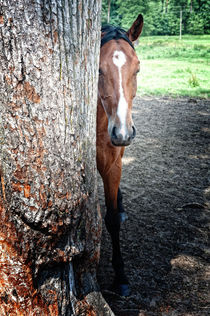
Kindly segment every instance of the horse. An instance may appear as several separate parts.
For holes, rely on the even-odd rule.
[[[125,221],[127,217],[122,202],[122,194],[119,186],[122,172],[122,159],[125,147],[131,144],[136,135],[136,129],[132,119],[132,101],[136,94],[137,86],[137,74],[140,68],[140,63],[136,54],[133,43],[137,40],[142,31],[143,25],[143,16],[140,14],[127,32],[121,28],[112,26],[106,26],[101,29],[101,42],[99,68],[98,93],[97,106],[97,131],[96,135],[97,161],[97,168],[103,180],[106,206],[105,225],[111,237],[112,245],[112,264],[115,274],[114,281],[111,288],[120,295],[125,296],[130,295],[129,282],[124,270],[124,264],[120,248],[120,243],[119,236],[121,223]]]

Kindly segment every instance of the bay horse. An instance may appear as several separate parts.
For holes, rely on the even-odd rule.
[[[142,31],[143,25],[143,16],[140,14],[127,32],[119,27],[109,26],[102,28],[101,39],[98,89],[97,112],[97,168],[102,178],[104,186],[106,208],[105,223],[107,229],[110,234],[112,242],[112,263],[115,274],[115,278],[112,287],[114,291],[123,296],[128,296],[130,292],[127,278],[124,271],[124,265],[120,249],[119,233],[120,231],[120,224],[126,220],[126,214],[122,202],[122,194],[119,188],[122,170],[122,159],[125,147],[129,145],[135,137],[136,131],[131,115],[133,97],[135,97],[137,88],[137,81],[136,77],[139,70],[139,61],[134,49],[133,42],[137,40]]]

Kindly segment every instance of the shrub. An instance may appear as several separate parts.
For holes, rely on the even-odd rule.
[[[188,81],[190,86],[194,88],[194,87],[198,87],[199,86],[199,82],[198,79],[195,74],[191,73],[191,75]]]

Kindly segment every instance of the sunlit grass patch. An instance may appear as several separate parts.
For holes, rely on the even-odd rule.
[[[141,71],[138,80],[138,94],[143,95],[158,95],[185,96],[210,98],[210,36],[206,35],[202,36],[191,36],[187,35],[180,41],[178,37],[148,37],[142,38],[136,50],[140,60],[141,60]]]

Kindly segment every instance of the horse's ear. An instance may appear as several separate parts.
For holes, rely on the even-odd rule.
[[[139,15],[132,25],[130,29],[127,32],[127,34],[129,38],[132,42],[136,41],[140,35],[142,31],[143,25],[143,17],[140,13]]]
[[[101,30],[101,39],[104,37],[105,33],[106,32],[102,32]]]

